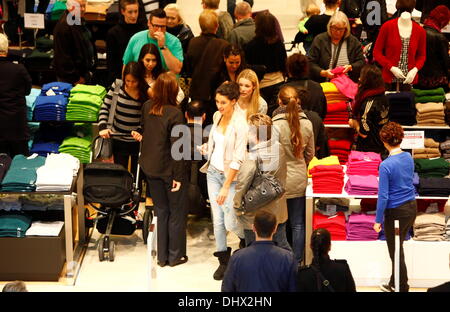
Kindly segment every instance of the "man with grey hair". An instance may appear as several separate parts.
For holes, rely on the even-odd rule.
[[[32,84],[31,78],[24,66],[21,64],[15,64],[7,59],[8,49],[9,43],[6,34],[0,34],[0,127],[0,153],[6,153],[12,158],[18,154],[28,155],[28,147],[29,131],[27,119],[27,109],[25,96],[29,94],[31,90]]]
[[[84,16],[86,5],[86,0],[68,0],[66,5],[67,9],[59,20],[54,29],[54,67],[58,81],[76,84],[80,83],[85,84],[91,80],[97,59],[96,54],[95,47],[92,41],[92,35],[85,25]]]
[[[235,24],[233,29],[230,33],[228,40],[231,44],[238,47],[243,50],[246,44],[252,40],[255,36],[255,23],[252,18],[252,7],[246,2],[244,1],[237,4],[234,13],[237,23]]]

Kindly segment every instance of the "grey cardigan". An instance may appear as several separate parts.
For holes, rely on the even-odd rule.
[[[331,44],[331,39],[327,32],[320,34],[314,38],[310,51],[309,59],[310,63],[310,78],[315,81],[320,82],[324,82],[325,78],[320,76],[321,70],[328,70],[332,55]],[[365,63],[361,44],[355,36],[351,35],[345,39],[347,43],[347,54],[350,65],[352,65],[352,70],[349,74],[349,76],[355,83],[359,79],[360,72]]]
[[[312,125],[311,121],[307,119],[306,115],[302,112],[300,115],[300,129],[302,137],[304,152],[304,157],[300,159],[296,158],[293,153],[293,149],[290,138],[291,136],[291,131],[287,120],[285,114],[278,114],[272,118],[274,126],[275,126],[279,133],[279,140],[284,149],[286,156],[287,168],[286,191],[285,195],[287,199],[301,197],[305,196],[307,181],[307,166],[315,154],[314,137]]]

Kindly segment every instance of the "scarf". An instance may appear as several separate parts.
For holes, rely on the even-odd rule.
[[[385,93],[385,87],[378,87],[380,88],[372,89],[364,90],[364,91],[360,93],[359,91],[357,95],[356,95],[353,107],[353,111],[355,116],[359,116],[359,112],[362,104],[365,99],[369,97]]]

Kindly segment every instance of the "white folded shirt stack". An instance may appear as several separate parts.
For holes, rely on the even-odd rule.
[[[34,221],[26,233],[26,236],[59,236],[59,234],[64,224],[64,222],[60,221],[50,222]]]
[[[69,191],[72,185],[73,177],[77,175],[80,164],[79,160],[71,155],[63,153],[58,154],[52,154],[48,155],[44,166],[37,169],[36,191]]]

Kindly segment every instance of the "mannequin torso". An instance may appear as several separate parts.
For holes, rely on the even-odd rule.
[[[398,20],[398,25],[400,36],[404,38],[410,38],[412,31],[412,25],[411,14],[408,12],[403,12]]]

